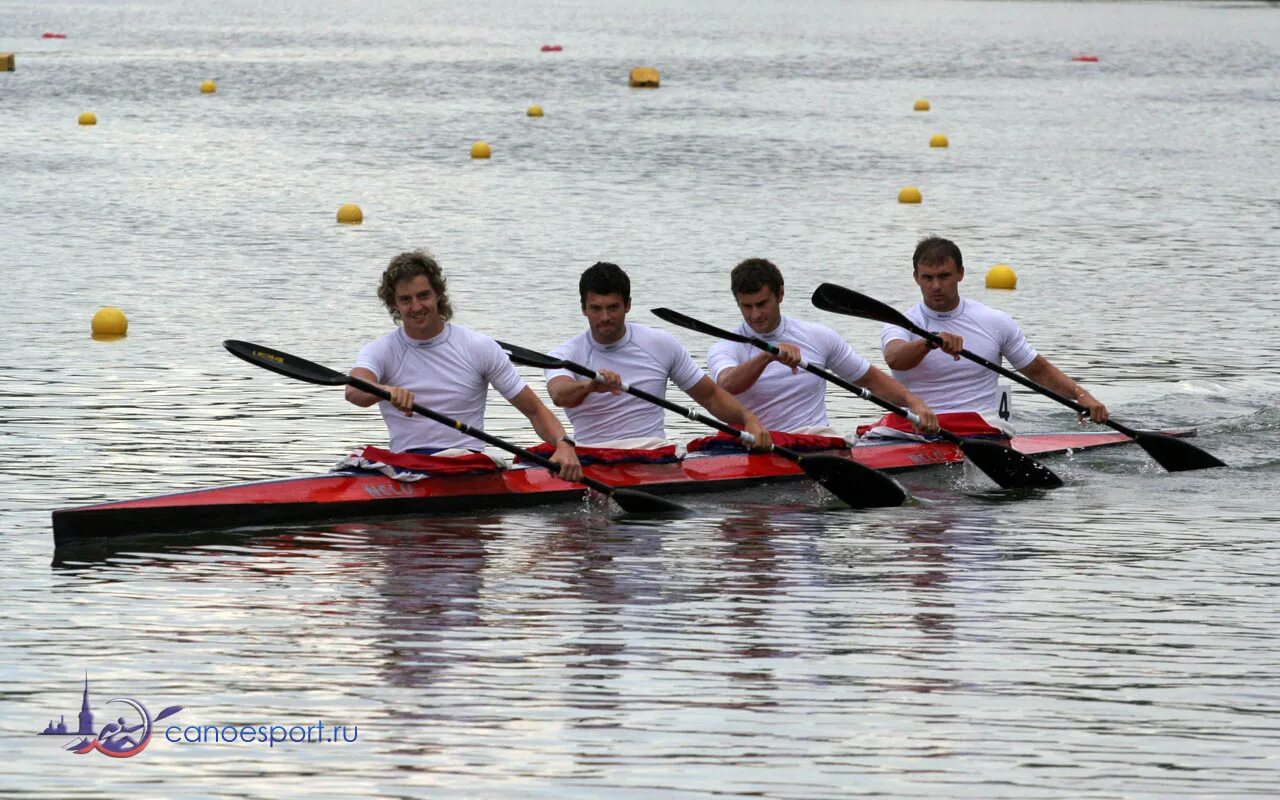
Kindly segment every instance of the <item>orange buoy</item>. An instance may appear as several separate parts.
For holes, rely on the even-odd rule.
[[[67,38],[65,33],[44,32],[42,36],[43,39],[63,39]]]
[[[91,332],[94,338],[117,338],[127,335],[128,323],[127,316],[117,307],[105,307],[99,309],[93,316],[91,322]]]
[[[1072,61],[1077,62],[1082,62],[1095,63],[1099,61],[1098,57],[1094,55],[1078,55],[1072,58]]]
[[[1016,273],[1007,265],[1003,264],[996,264],[986,274],[985,286],[989,288],[1007,290],[1016,290],[1017,278]]]
[[[636,67],[631,70],[629,78],[629,84],[632,87],[643,88],[658,88],[660,84],[660,76],[658,70],[652,67]]]
[[[338,223],[352,225],[362,224],[363,218],[363,214],[361,209],[357,204],[351,203],[347,203],[340,206],[337,212],[336,217]]]
[[[560,45],[544,44],[541,48],[541,52],[561,52],[564,48]]]

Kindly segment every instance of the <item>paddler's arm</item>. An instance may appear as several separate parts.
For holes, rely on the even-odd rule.
[[[801,357],[800,349],[795,345],[788,343],[778,343],[778,347],[781,352],[776,356],[762,351],[747,360],[736,365],[722,370],[716,377],[716,384],[734,396],[752,387],[767,366],[774,361],[778,361],[791,368],[793,373],[797,372]]]
[[[703,376],[696,384],[687,391],[688,395],[712,414],[727,424],[740,427],[755,438],[754,450],[765,451],[771,449],[772,443],[767,430],[763,428],[758,419],[730,394],[720,387],[707,376]]]
[[[582,468],[573,446],[570,442],[563,427],[558,419],[537,396],[527,385],[509,402],[529,419],[535,431],[543,441],[557,448],[550,460],[560,466],[559,478],[569,481],[579,481],[582,477]]]
[[[578,407],[590,394],[597,392],[608,392],[616,395],[621,393],[621,379],[618,373],[607,370],[598,370],[597,372],[603,380],[588,379],[576,380],[562,375],[552,378],[547,385],[548,393],[552,401],[557,407],[568,408]]]
[[[863,376],[853,383],[858,386],[866,389],[876,395],[896,405],[904,407],[915,413],[922,420],[917,427],[924,433],[934,434],[940,429],[936,416],[925,403],[909,391],[899,382],[872,365]]]
[[[369,370],[364,368],[353,368],[349,374],[366,382],[382,387],[391,395],[390,402],[408,416],[412,416],[412,407],[415,397],[411,391],[402,387],[390,386],[378,383],[376,376]],[[380,402],[383,398],[367,393],[347,384],[345,388],[345,399],[352,404],[362,407],[368,407]]]
[[[895,338],[884,346],[883,353],[887,365],[894,370],[910,370],[918,365],[932,349],[940,349],[953,356],[954,360],[960,360],[959,352],[963,347],[963,337],[945,332],[936,333],[943,341],[943,345],[934,347],[929,340],[921,338],[910,341]]]
[[[1072,399],[1089,410],[1089,419],[1096,423],[1104,423],[1110,416],[1105,406],[1079,384],[1042,356],[1038,354],[1035,359],[1020,371],[1030,379],[1061,395]]]

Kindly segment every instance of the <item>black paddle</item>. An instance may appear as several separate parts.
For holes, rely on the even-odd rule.
[[[349,385],[389,401],[391,395],[381,387],[281,351],[237,340],[227,340],[222,344],[232,354],[250,363],[288,377],[315,384],[332,386]],[[657,513],[688,510],[680,505],[642,491],[613,487],[585,476],[579,482],[614,500],[625,511],[631,513]],[[548,459],[478,429],[414,403],[413,410],[426,417],[507,451],[546,468],[555,474],[559,467]]]
[[[881,302],[855,291],[830,283],[823,283],[813,292],[812,303],[820,309],[842,314],[870,319],[900,326],[936,344],[942,344],[939,336],[921,328],[897,310]],[[1165,469],[1172,472],[1227,466],[1224,462],[1203,450],[1183,440],[1157,432],[1132,429],[1109,418],[1104,424],[1132,438],[1156,461]],[[1061,395],[1011,370],[1005,368],[967,350],[962,349],[960,355],[1075,410],[1080,415],[1087,415],[1088,409],[1074,400]]]
[[[1002,488],[1054,488],[1062,485],[1061,479],[1044,465],[1024,454],[994,442],[961,438],[946,430],[940,430],[938,435],[959,447],[966,457]],[[742,335],[712,326],[667,308],[652,309],[655,315],[673,324],[709,335],[754,346],[775,355],[780,352],[776,346],[762,339]],[[917,424],[919,420],[915,414],[894,404],[823,369],[802,361],[800,365],[803,369]]]
[[[883,473],[851,460],[834,456],[814,455],[803,455],[787,448],[774,445],[772,451],[800,466],[809,476],[853,508],[899,506],[907,499],[907,493],[897,482]],[[634,396],[738,438],[748,447],[755,442],[753,436],[718,420],[623,383],[622,390]],[[515,363],[545,369],[564,369],[597,381],[600,376],[595,370],[579,364],[499,341],[498,343]]]

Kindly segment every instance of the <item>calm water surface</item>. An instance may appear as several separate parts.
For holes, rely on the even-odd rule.
[[[208,3],[0,3],[0,49],[17,52],[17,72],[0,74],[0,242],[6,280],[0,370],[3,668],[0,672],[0,794],[49,797],[832,796],[1064,797],[1273,796],[1280,791],[1277,476],[1280,471],[1278,332],[1280,11],[1268,4],[975,2],[622,4]],[[345,371],[362,343],[390,327],[372,294],[382,267],[400,249],[429,247],[446,266],[459,322],[543,350],[580,330],[575,279],[599,258],[630,270],[637,322],[661,304],[731,327],[728,269],[745,256],[771,257],[788,277],[787,312],[829,323],[877,361],[878,326],[809,308],[812,287],[831,279],[903,307],[917,299],[908,261],[915,239],[932,231],[957,239],[970,267],[965,293],[1014,313],[1034,344],[1136,426],[1199,426],[1201,444],[1233,467],[1171,476],[1134,447],[1051,459],[1069,485],[1052,493],[1012,497],[964,467],[910,477],[913,505],[855,514],[805,486],[697,499],[688,518],[659,522],[618,519],[601,505],[151,539],[54,555],[49,513],[59,507],[227,482],[325,471],[350,447],[384,438],[378,415],[344,404],[340,392],[281,379],[225,355],[222,338],[257,340]],[[74,727],[86,671],[99,727],[134,697],[183,725],[358,725],[356,742],[152,745],[133,760],[62,752],[67,737],[33,735],[63,714]],[[1070,427],[1067,411],[1021,391],[1014,406],[1024,431]],[[88,337],[89,317],[103,304],[125,309],[131,334],[113,343]],[[832,394],[833,415],[842,428],[878,415],[874,407]],[[996,262],[1019,272],[1017,292],[986,291],[980,278]],[[662,70],[661,90],[628,90],[627,70],[648,63]],[[490,429],[529,442],[509,407],[492,406]],[[343,202],[362,205],[362,227],[333,224]],[[922,206],[895,202],[904,185],[921,187]],[[466,155],[479,138],[494,147],[488,163]],[[711,341],[676,332],[700,360]]]

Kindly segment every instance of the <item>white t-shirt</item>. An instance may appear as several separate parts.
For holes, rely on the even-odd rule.
[[[705,376],[688,352],[670,333],[627,321],[622,339],[610,345],[601,345],[594,340],[589,329],[552,350],[550,355],[592,368],[617,372],[626,384],[665,399],[668,379],[687,392]],[[665,439],[664,409],[626,393],[616,395],[600,392],[589,394],[577,407],[564,409],[574,429],[574,439],[583,444],[642,437]],[[563,376],[576,381],[583,378],[566,370],[546,370],[545,375],[548,385],[554,377]]]
[[[753,385],[735,397],[756,415],[766,429],[791,432],[810,427],[829,426],[825,400],[827,381],[802,369],[793,374],[791,368],[774,360],[767,365]],[[791,343],[799,347],[803,359],[809,364],[828,370],[851,382],[861,379],[872,365],[852,348],[834,330],[821,324],[799,320],[784,315],[777,330],[758,334],[744,321],[735,332],[774,343]],[[745,362],[764,351],[752,345],[721,339],[708,350],[708,370],[717,380],[721,372]]]
[[[996,364],[1003,358],[1019,371],[1037,358],[1037,353],[1027,342],[1019,326],[1009,315],[971,299],[962,298],[956,308],[948,312],[935,312],[920,303],[905,312],[906,316],[924,330],[953,333],[963,337],[964,348]],[[908,370],[893,370],[894,377],[920,398],[936,413],[985,410],[997,407],[999,393],[997,373],[967,359],[956,360],[939,349],[930,350],[918,366]],[[886,324],[881,333],[882,349],[894,340],[913,341],[921,338],[897,325]]]
[[[429,340],[416,340],[408,336],[401,327],[365,345],[359,353],[354,367],[370,370],[378,383],[406,388],[413,392],[417,403],[479,429],[484,429],[487,391],[490,384],[509,401],[526,387],[506,355],[493,339],[460,325],[446,323],[443,332]],[[450,448],[483,449],[482,441],[417,414],[407,416],[387,401],[380,401],[378,405],[389,432],[391,450],[397,452],[421,448]]]

